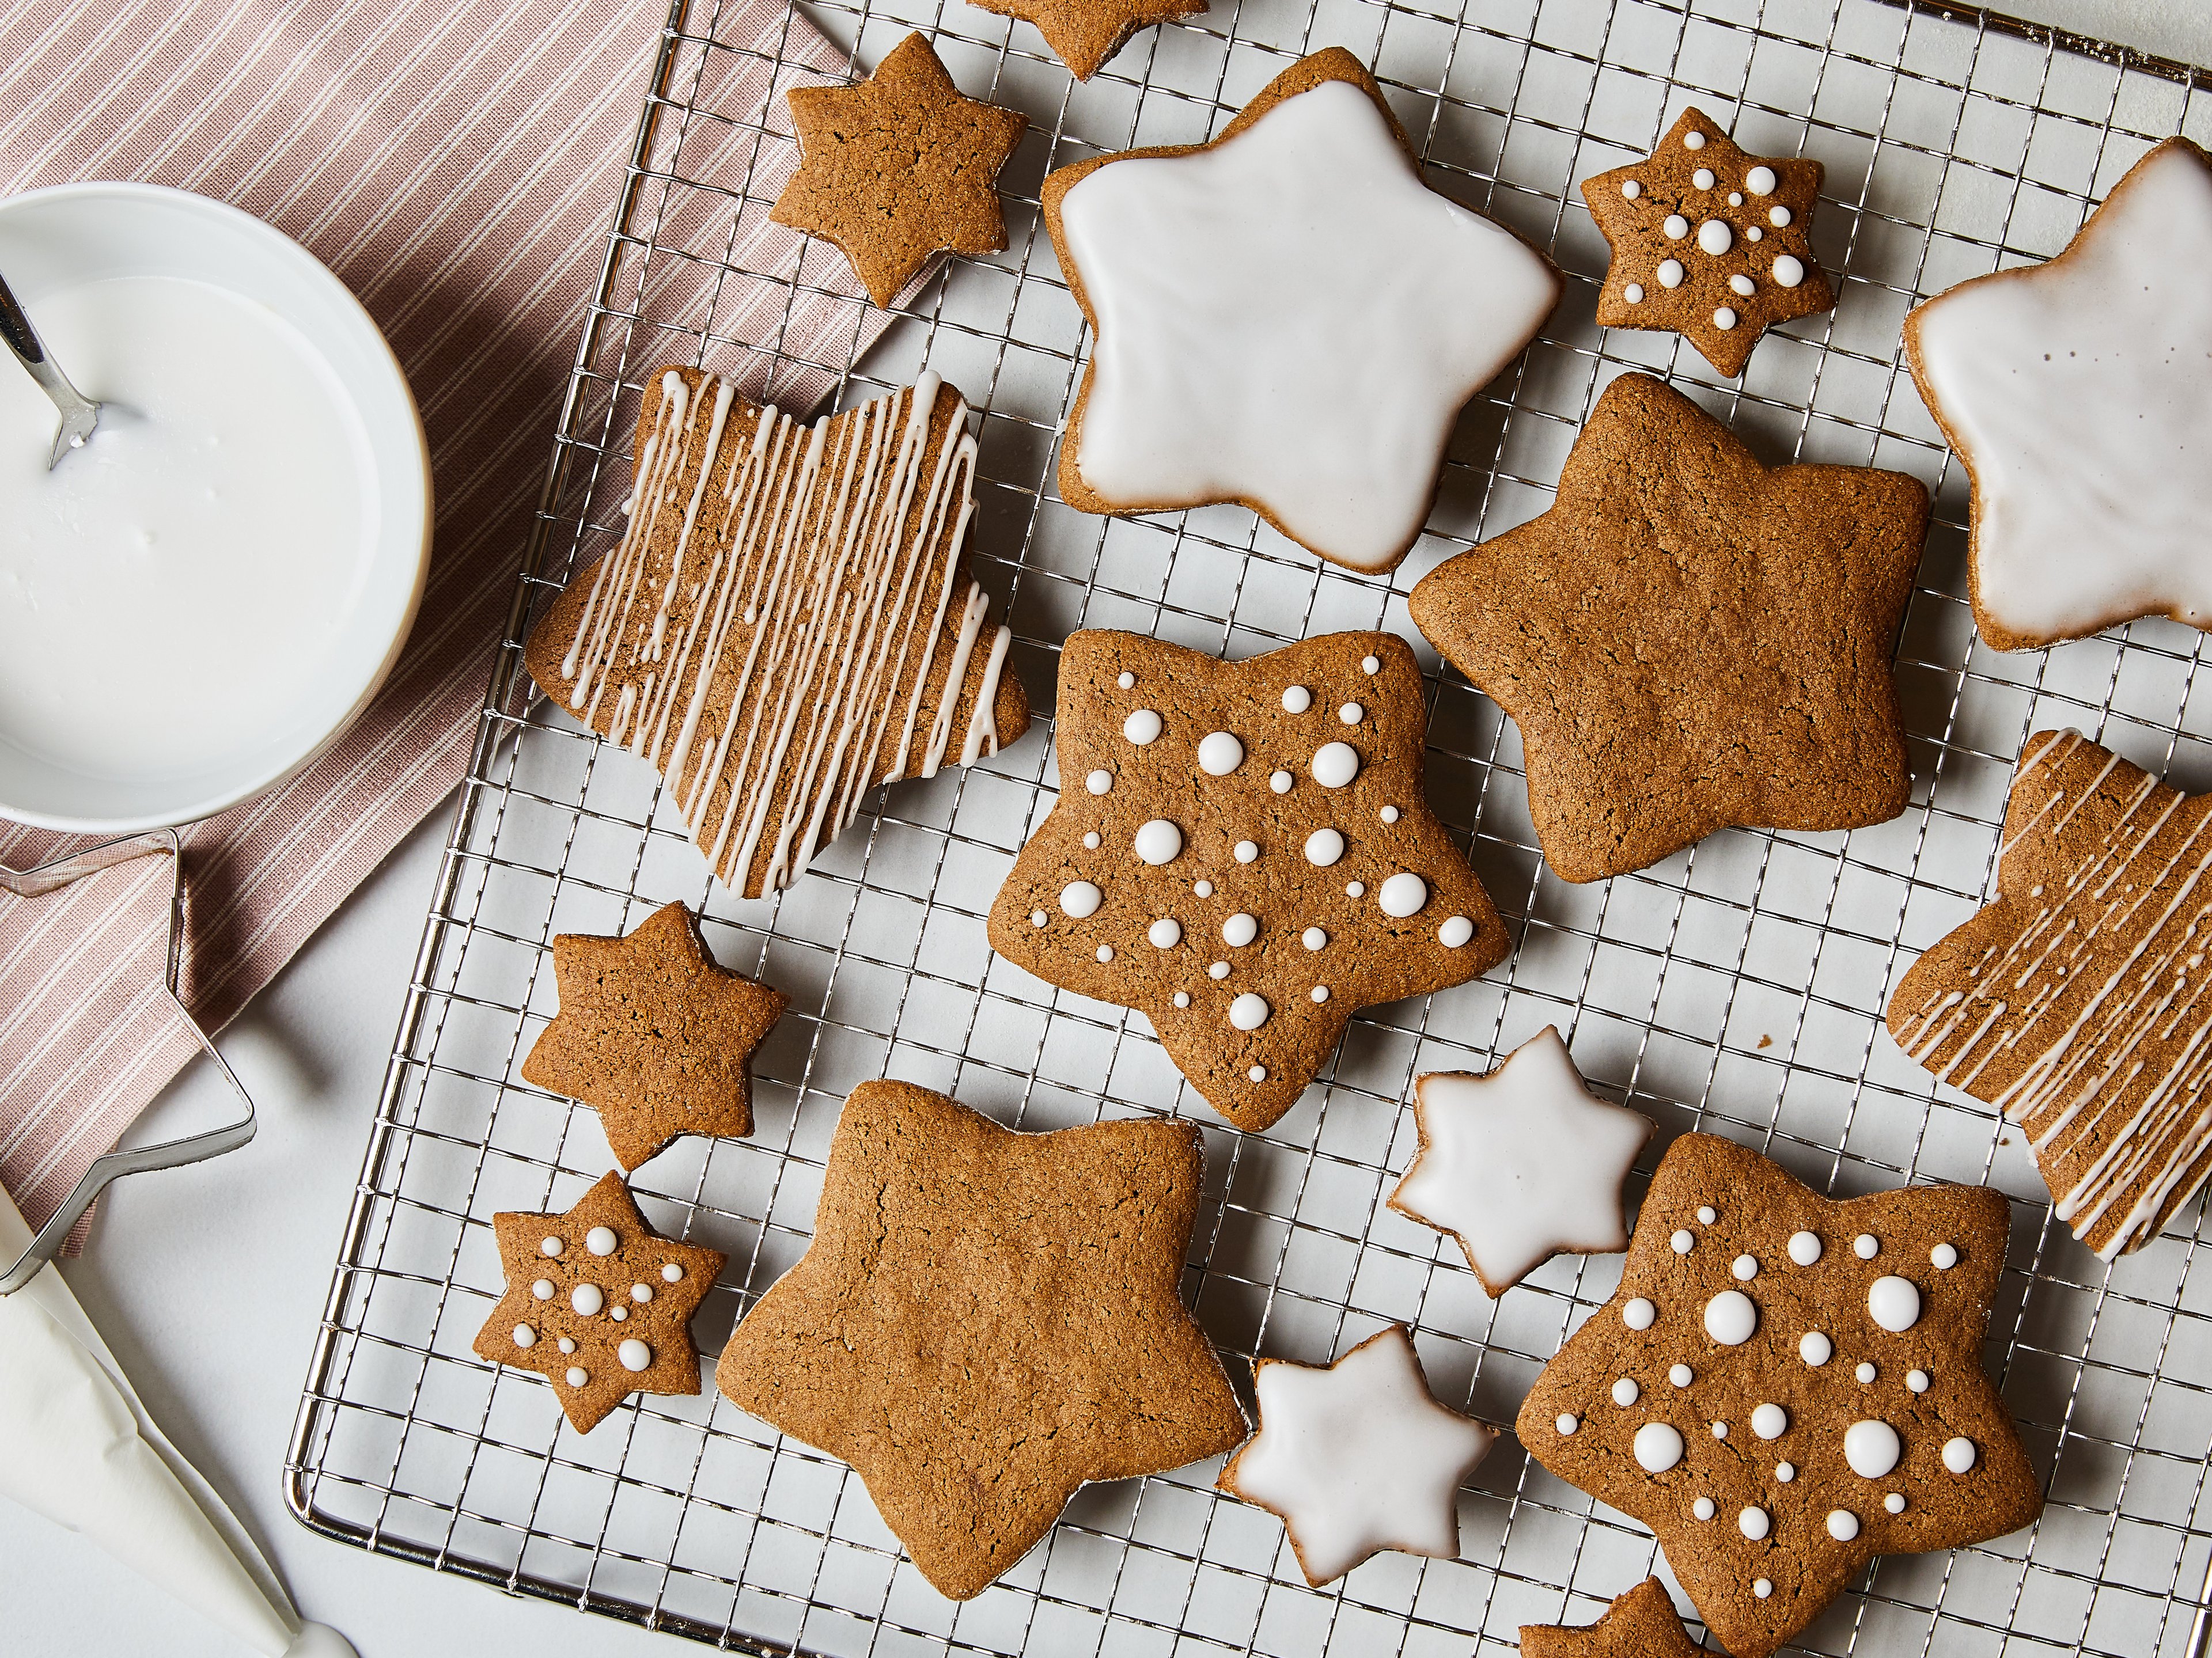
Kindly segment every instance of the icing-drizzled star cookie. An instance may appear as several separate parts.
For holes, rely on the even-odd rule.
[[[2159,144],[2133,167],[2056,259],[1968,280],[1911,311],[1904,324],[1907,356],[1922,397],[1971,476],[1970,593],[1980,635],[1996,649],[2023,649],[2085,635],[2136,617],[2161,614],[2199,628],[2212,626],[2212,561],[2205,557],[2205,526],[2212,503],[2212,156],[2179,137]]]
[[[1087,80],[1139,31],[1150,26],[1206,12],[1210,0],[970,0],[981,9],[1033,22],[1056,55],[1079,81]]]
[[[2038,1479],[1979,1356],[2007,1245],[2008,1205],[2001,1194],[1983,1187],[1918,1186],[1838,1202],[1817,1196],[1759,1154],[1712,1136],[1687,1134],[1668,1149],[1641,1211],[1619,1288],[1542,1371],[1519,1412],[1516,1434],[1545,1469],[1651,1527],[1704,1622],[1736,1658],[1765,1658],[1808,1625],[1877,1555],[1955,1547],[2002,1535],[2032,1521],[2042,1509]]]
[[[1518,1632],[1521,1658],[1703,1658],[1702,1649],[1688,1637],[1669,1594],[1657,1577],[1652,1576],[1614,1599],[1596,1624],[1586,1626],[1522,1625]]]
[[[1929,495],[1914,477],[1867,467],[1794,464],[1769,469],[1695,403],[1648,375],[1627,374],[1608,386],[1565,461],[1553,507],[1542,515],[1437,567],[1413,590],[1411,616],[1439,651],[1520,724],[1534,826],[1548,863],[1564,878],[1582,883],[1644,868],[1728,824],[1828,831],[1882,823],[1905,808],[1910,780],[1892,656],[1923,541]]]
[[[742,897],[787,887],[856,816],[875,786],[993,755],[1027,729],[1029,705],[1006,665],[1010,631],[988,623],[988,598],[965,568],[977,448],[960,394],[926,371],[915,386],[806,425],[739,398],[727,380],[672,366],[651,375],[636,435],[637,469],[627,531],[617,547],[579,574],[528,635],[524,660],[534,681],[559,708],[653,765],[715,878]]]
[[[1726,376],[1740,375],[1766,328],[1832,307],[1834,295],[1810,247],[1809,231],[1824,167],[1817,160],[1760,157],[1746,152],[1701,111],[1686,108],[1649,159],[1586,179],[1580,188],[1612,254],[1596,315],[1601,325],[1677,331]]]
[[[1420,1145],[1413,1163],[1389,1199],[1391,1208],[1455,1237],[1489,1296],[1498,1297],[1554,1253],[1613,1253],[1626,1248],[1630,1237],[1620,1206],[1624,1181],[1654,1127],[1649,1119],[1589,1094],[1555,1027],[1547,1026],[1490,1074],[1430,1073],[1416,1079],[1414,1108]]]
[[[588,1432],[631,1392],[694,1395],[701,1391],[700,1368],[688,1324],[726,1262],[723,1253],[664,1239],[647,1224],[620,1173],[609,1172],[565,1213],[500,1212],[493,1221],[507,1286],[472,1345],[477,1355],[497,1363],[545,1375],[568,1420],[579,1432]]]
[[[2203,961],[2212,916],[2212,795],[2187,796],[2074,732],[2042,732],[2031,739],[2021,761],[2005,818],[1994,901],[1927,951],[1904,976],[1888,1005],[1887,1027],[1900,1047],[1939,1078],[1999,1108],[2022,1127],[2063,1221],[2105,1260],[2148,1244],[2211,1173],[2212,1004]]]
[[[1060,452],[1059,490],[1071,506],[1098,513],[1163,511],[1230,501],[1247,506],[1322,558],[1364,572],[1389,569],[1413,547],[1430,510],[1447,440],[1462,405],[1519,354],[1557,302],[1560,280],[1551,264],[1503,227],[1428,190],[1377,83],[1350,53],[1332,46],[1283,71],[1209,144],[1138,149],[1065,167],[1046,178],[1042,201],[1060,264],[1093,331],[1093,349]]]
[[[1258,1132],[1289,1111],[1361,1008],[1468,981],[1504,957],[1509,940],[1486,892],[1425,802],[1421,778],[1425,721],[1419,672],[1410,647],[1388,632],[1330,635],[1237,664],[1120,631],[1076,633],[1061,653],[1055,739],[1061,795],[1018,859],[989,913],[988,938],[999,954],[1054,985],[1145,1012],[1172,1060],[1206,1099],[1239,1128]]]
[[[1408,1331],[1394,1323],[1322,1368],[1262,1358],[1253,1368],[1260,1428],[1223,1469],[1218,1486],[1282,1518],[1304,1576],[1314,1587],[1331,1582],[1384,1549],[1451,1559],[1460,1552],[1455,1495],[1498,1439],[1500,1430],[1449,1409],[1433,1399]]]

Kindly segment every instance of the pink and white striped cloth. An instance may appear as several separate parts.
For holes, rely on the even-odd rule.
[[[227,199],[301,240],[349,284],[385,331],[410,379],[430,439],[437,508],[434,561],[420,619],[392,679],[347,738],[289,785],[188,830],[185,1001],[210,1026],[226,1023],[459,779],[506,616],[555,421],[667,12],[665,0],[0,0],[0,193],[81,179],[148,179]],[[726,0],[711,27],[724,51],[685,45],[684,90],[737,124],[661,122],[655,162],[715,188],[683,191],[691,246],[758,272],[784,274],[803,257],[811,293],[775,281],[714,282],[714,265],[665,261],[642,291],[648,316],[699,326],[711,298],[715,335],[785,350],[781,367],[723,346],[709,361],[753,394],[800,410],[818,401],[834,378],[787,359],[843,363],[884,326],[839,258],[765,220],[796,159],[781,89],[793,80],[843,81],[848,60],[780,0]],[[195,1050],[161,999],[167,870],[149,859],[37,901],[0,896],[0,1176],[34,1228]],[[22,868],[73,843],[0,821],[0,863]],[[641,330],[638,355],[685,357],[683,337]]]

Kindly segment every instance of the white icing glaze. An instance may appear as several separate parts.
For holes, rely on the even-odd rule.
[[[1750,1339],[1757,1327],[1757,1309],[1750,1298],[1740,1291],[1729,1290],[1718,1292],[1707,1302],[1704,1312],[1704,1326],[1708,1335],[1717,1343],[1729,1346],[1737,1346]]]
[[[1771,1441],[1779,1437],[1789,1430],[1790,1418],[1787,1410],[1780,1405],[1769,1402],[1761,1404],[1755,1407],[1751,1417],[1751,1425],[1755,1435],[1763,1441]]]
[[[604,1292],[598,1285],[587,1283],[574,1285],[570,1293],[570,1303],[574,1312],[580,1315],[588,1317],[597,1315],[605,1304]]]
[[[1245,748],[1237,737],[1226,732],[1212,732],[1201,738],[1197,750],[1197,758],[1201,770],[1211,776],[1224,776],[1234,772],[1245,758]]]
[[[1360,768],[1359,755],[1351,745],[1340,741],[1332,741],[1316,750],[1310,765],[1310,775],[1324,787],[1337,788],[1346,786],[1355,779]]]
[[[1931,1264],[1940,1270],[1948,1271],[1957,1264],[1959,1253],[1954,1245],[1944,1242],[1935,1246],[1930,1253]]]
[[[1641,1396],[1640,1386],[1632,1378],[1622,1376],[1612,1384],[1611,1395],[1617,1407],[1626,1408],[1634,1406]]]
[[[1094,796],[1102,796],[1110,792],[1114,780],[1111,773],[1103,769],[1094,769],[1086,775],[1085,785],[1088,792]]]
[[[1823,1254],[1823,1247],[1819,1236],[1808,1231],[1800,1230],[1792,1234],[1788,1243],[1788,1254],[1792,1262],[1801,1266],[1808,1266],[1816,1263]]]
[[[1826,1523],[1828,1534],[1837,1541],[1848,1542],[1856,1538],[1860,1530],[1860,1521],[1855,1515],[1843,1509],[1835,1509],[1827,1514]]]
[[[1160,866],[1172,861],[1182,850],[1183,836],[1176,825],[1164,819],[1152,819],[1140,825],[1133,837],[1133,847],[1139,859],[1149,865]]]
[[[633,1373],[642,1372],[651,1366],[653,1357],[652,1349],[645,1341],[631,1337],[621,1342],[617,1349],[617,1359],[625,1370]]]
[[[1647,1298],[1639,1297],[1632,1298],[1624,1304],[1622,1314],[1624,1324],[1632,1330],[1643,1331],[1650,1328],[1656,1321],[1656,1310],[1655,1304]]]
[[[1739,1527],[1744,1537],[1753,1541],[1763,1540],[1769,1533],[1771,1528],[1771,1518],[1765,1510],[1757,1506],[1746,1506],[1739,1515]]]
[[[1072,919],[1085,920],[1096,914],[1103,904],[1103,892],[1095,884],[1087,881],[1075,881],[1064,885],[1058,902],[1063,912]]]
[[[1233,1000],[1229,1010],[1230,1023],[1237,1029],[1247,1031],[1256,1029],[1267,1021],[1271,1010],[1267,1001],[1256,993],[1248,992],[1241,994]]]
[[[1419,874],[1401,871],[1389,877],[1383,883],[1377,897],[1378,905],[1385,915],[1397,920],[1410,917],[1425,907],[1430,896],[1427,884]]]
[[[1278,769],[1271,773],[1269,782],[1272,792],[1278,794],[1288,793],[1294,786],[1294,780],[1291,774],[1286,770]]]
[[[1954,1475],[1962,1475],[1972,1470],[1978,1460],[1977,1448],[1972,1441],[1964,1437],[1954,1437],[1946,1442],[1942,1450],[1942,1461],[1946,1470]]]
[[[1869,1315],[1884,1330],[1898,1334],[1910,1329],[1917,1322],[1921,1313],[1921,1300],[1918,1291],[1909,1280],[1892,1275],[1877,1278],[1869,1288],[1867,1301]]]
[[[1313,700],[1310,689],[1302,685],[1292,685],[1285,688],[1281,695],[1281,704],[1285,711],[1293,714],[1303,714],[1310,708]]]
[[[1085,483],[1109,501],[1183,506],[1241,497],[1261,501],[1297,539],[1354,568],[1377,570],[1395,562],[1426,519],[1445,440],[1464,402],[1516,356],[1554,305],[1559,284],[1550,268],[1507,230],[1426,189],[1373,101],[1356,86],[1333,80],[1280,102],[1234,138],[1191,155],[1121,161],[1093,170],[1060,199],[1061,230],[1098,322],[1077,463]]]
[[[1159,738],[1164,728],[1163,718],[1157,711],[1148,708],[1140,708],[1132,712],[1124,720],[1122,729],[1125,738],[1138,747],[1147,746]]]
[[[1662,1422],[1648,1422],[1638,1428],[1632,1442],[1633,1455],[1639,1466],[1648,1473],[1656,1474],[1667,1472],[1680,1463],[1685,1453],[1685,1444],[1680,1431],[1671,1425]]]
[[[1259,926],[1258,920],[1249,913],[1240,911],[1225,918],[1221,926],[1221,935],[1224,942],[1233,947],[1243,947],[1251,944],[1258,936]]]
[[[1800,1357],[1808,1365],[1816,1368],[1826,1364],[1833,1355],[1832,1343],[1826,1334],[1817,1332],[1807,1332],[1799,1341]]]
[[[1690,1366],[1684,1363],[1677,1363],[1669,1367],[1668,1378],[1671,1384],[1679,1388],[1687,1388],[1694,1381],[1694,1374]]]
[[[587,1250],[595,1256],[604,1257],[612,1254],[619,1245],[617,1234],[610,1228],[599,1226],[592,1228],[587,1233],[585,1241]]]
[[[517,1347],[527,1349],[534,1345],[538,1339],[537,1333],[532,1327],[526,1323],[519,1323],[513,1328],[512,1339]]]
[[[1879,1241],[1871,1235],[1862,1233],[1854,1239],[1853,1248],[1855,1255],[1861,1260],[1870,1260],[1879,1254],[1880,1247]]]
[[[539,1246],[541,1254],[549,1258],[557,1258],[563,1253],[564,1248],[563,1241],[557,1236],[549,1236],[543,1238]]]
[[[1438,928],[1438,941],[1444,948],[1460,949],[1472,940],[1475,928],[1470,917],[1455,915],[1445,920]]]
[[[1162,917],[1152,922],[1147,931],[1148,940],[1156,947],[1163,950],[1172,948],[1181,941],[1182,931],[1180,922],[1172,918]]]
[[[1847,1465],[1862,1479],[1875,1479],[1887,1474],[1896,1467],[1902,1455],[1901,1440],[1894,1429],[1887,1423],[1863,1418],[1852,1424],[1844,1434],[1843,1448]]]
[[[1330,828],[1315,829],[1306,839],[1304,847],[1304,856],[1309,863],[1318,867],[1332,866],[1341,859],[1346,851],[1345,838],[1340,831]]]

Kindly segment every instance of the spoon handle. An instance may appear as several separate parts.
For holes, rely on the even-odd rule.
[[[0,276],[0,334],[18,360],[54,403],[62,418],[49,467],[55,464],[68,447],[83,443],[98,422],[100,406],[82,395],[49,356],[31,323],[4,280]]]

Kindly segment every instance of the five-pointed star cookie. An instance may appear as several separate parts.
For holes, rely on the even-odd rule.
[[[2204,527],[2212,504],[2212,288],[2201,278],[2212,264],[2212,156],[2179,137],[2160,143],[2130,169],[2057,258],[1967,281],[1916,308],[1905,321],[1907,355],[1921,395],[1971,475],[1970,590],[1982,636],[1997,649],[2021,649],[2077,637],[2137,617],[2160,614],[2200,628],[2212,625],[2212,560],[2206,559]]]
[[[2187,796],[2074,732],[2042,732],[2031,739],[2019,765],[2005,820],[1994,900],[1925,953],[1900,981],[1888,1007],[1887,1026],[1899,1046],[1937,1077],[2002,1109],[2023,1128],[2061,1218],[2105,1260],[2148,1244],[2212,1171],[2212,1127],[2203,1105],[2212,1084],[2212,1005],[2203,966],[2206,937],[2212,936],[2212,795]]]
[[[1077,80],[1087,80],[1141,28],[1207,11],[1209,0],[970,0],[981,9],[1030,21]]]
[[[1223,1469],[1218,1486],[1282,1518],[1303,1574],[1312,1587],[1331,1582],[1384,1549],[1450,1559],[1459,1553],[1456,1493],[1498,1438],[1499,1430],[1442,1406],[1431,1394],[1408,1331],[1394,1323],[1322,1368],[1261,1358],[1253,1368],[1260,1428]]]
[[[1627,374],[1609,385],[1567,459],[1551,511],[1440,566],[1415,587],[1409,604],[1415,623],[1451,663],[1519,722],[1535,829],[1552,868],[1568,881],[1590,881],[1649,865],[1727,824],[1826,831],[1881,823],[1904,809],[1910,780],[1891,658],[1925,532],[1928,493],[1913,477],[1866,467],[1796,465],[1769,469],[1694,403],[1649,376]]]
[[[507,1289],[472,1344],[476,1353],[494,1363],[544,1374],[574,1428],[588,1432],[629,1394],[697,1394],[701,1372],[688,1323],[726,1262],[722,1253],[663,1238],[648,1226],[620,1174],[610,1171],[565,1213],[500,1212],[493,1219]]]
[[[1521,1658],[1703,1658],[1702,1649],[1689,1639],[1669,1594],[1657,1576],[1651,1576],[1614,1599],[1596,1624],[1584,1626],[1522,1625],[1518,1632]]]
[[[1809,232],[1824,168],[1817,160],[1760,157],[1745,151],[1701,111],[1686,108],[1648,159],[1584,179],[1581,190],[1612,254],[1596,315],[1601,325],[1673,331],[1683,335],[1724,376],[1739,376],[1766,328],[1832,308],[1834,295],[1810,247]]]
[[[1239,501],[1322,557],[1364,572],[1393,567],[1419,537],[1434,495],[1446,441],[1462,405],[1522,351],[1555,304],[1560,281],[1551,264],[1499,225],[1428,190],[1376,82],[1351,54],[1333,46],[1285,70],[1209,144],[1130,150],[1059,169],[1046,179],[1042,199],[1060,264],[1093,330],[1094,347],[1061,446],[1058,484],[1065,501],[1085,512],[1142,512]]]
[[[1488,1074],[1431,1073],[1415,1081],[1418,1156],[1389,1201],[1393,1209],[1455,1237],[1489,1296],[1498,1297],[1554,1253],[1617,1253],[1630,1240],[1621,1208],[1623,1182],[1655,1126],[1643,1115],[1590,1095],[1555,1027],[1547,1026]]]
[[[1181,1303],[1177,1288],[1200,1198],[1203,1159],[1197,1130],[1163,1120],[1113,1121],[1038,1134],[1010,1133],[945,1096],[905,1083],[864,1084],[848,1097],[831,1144],[812,1243],[738,1326],[717,1367],[718,1386],[732,1401],[791,1436],[848,1461],[925,1577],[947,1597],[969,1599],[1015,1564],[1045,1533],[1080,1484],[1162,1472],[1228,1450],[1246,1431],[1236,1396],[1206,1338]]]
[[[793,88],[786,93],[800,152],[800,165],[778,197],[771,213],[774,222],[828,239],[842,249],[878,307],[886,307],[934,254],[945,249],[971,256],[1006,247],[1006,227],[994,182],[1027,125],[1023,114],[961,95],[926,37],[915,32],[890,52],[868,79],[851,87]]]
[[[684,904],[672,902],[625,938],[557,934],[552,944],[559,1001],[557,1015],[541,1034],[521,1066],[525,1080],[592,1106],[620,1165],[633,1169],[684,1133],[743,1138],[752,1129],[748,1066],[752,1054],[788,1003],[783,993],[717,965],[699,936],[696,920]]]
[[[1425,800],[1422,777],[1426,713],[1413,651],[1390,633],[1332,634],[1237,664],[1127,633],[1096,629],[1071,635],[1060,658],[1055,739],[1061,795],[1021,853],[991,908],[988,938],[999,954],[1055,986],[1143,1011],[1182,1074],[1231,1123],[1256,1133],[1291,1109],[1360,1009],[1468,981],[1504,957],[1509,940],[1486,892]]]
[[[2039,1483],[1979,1356],[2007,1247],[2008,1204],[1984,1187],[1921,1186],[1839,1201],[1820,1198],[1759,1154],[1710,1135],[1686,1134],[1668,1151],[1641,1211],[1619,1289],[1543,1370],[1519,1412],[1516,1434],[1549,1472],[1649,1526],[1705,1624],[1736,1658],[1765,1658],[1813,1619],[1876,1555],[1952,1548],[2013,1532],[2041,1511]]]

